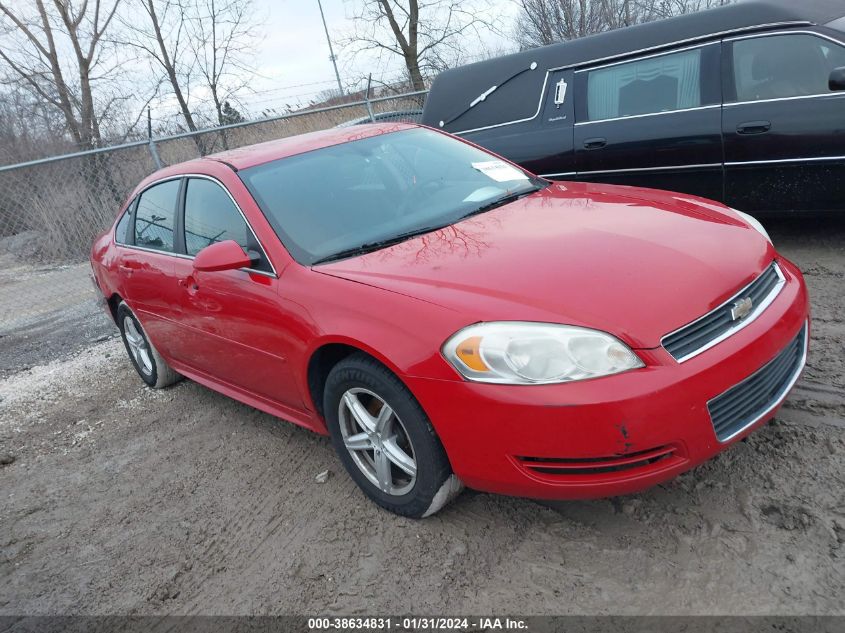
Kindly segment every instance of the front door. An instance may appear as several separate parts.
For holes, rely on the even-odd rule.
[[[229,193],[216,180],[192,177],[187,179],[184,201],[184,218],[177,238],[187,258],[177,260],[175,275],[181,298],[180,335],[174,355],[177,360],[218,380],[281,404],[300,410],[305,408],[293,378],[293,373],[288,363],[288,352],[294,344],[291,334],[290,318],[280,306],[278,298],[278,281],[266,255]],[[215,272],[198,272],[193,270],[193,256],[206,246],[224,240],[234,240],[255,257],[252,269]]]
[[[592,181],[657,188],[722,199],[721,91],[719,77],[720,44],[709,44],[581,70],[575,73],[576,115],[574,142],[578,179]]]
[[[726,165],[726,203],[742,211],[832,211],[845,209],[845,94],[831,92],[828,87],[829,75],[834,68],[845,66],[845,45],[821,35],[808,32],[786,32],[743,37],[725,42],[725,102],[723,118]]]

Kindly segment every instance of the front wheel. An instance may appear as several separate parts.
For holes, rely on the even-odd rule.
[[[422,518],[434,514],[460,493],[463,487],[459,479],[453,474],[446,454],[424,411],[410,392],[396,376],[372,358],[363,354],[354,354],[337,364],[328,375],[324,399],[324,410],[333,445],[350,476],[373,501],[394,513],[414,518]]]

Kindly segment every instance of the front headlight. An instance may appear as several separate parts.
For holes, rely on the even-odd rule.
[[[732,210],[736,213],[753,228],[763,235],[771,244],[772,242],[771,238],[761,223],[757,219],[750,215],[740,211],[734,209]]]
[[[526,322],[491,322],[473,325],[461,330],[447,340],[442,349],[445,358],[468,380],[479,382],[509,384],[541,384],[569,382],[614,374],[645,366],[639,357],[627,346],[616,338],[603,332],[574,326]]]

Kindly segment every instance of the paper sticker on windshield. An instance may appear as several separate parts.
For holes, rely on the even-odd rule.
[[[494,160],[492,161],[476,162],[471,164],[473,167],[493,180],[499,182],[504,182],[518,180],[527,180],[528,178],[526,174],[520,170],[502,161]]]

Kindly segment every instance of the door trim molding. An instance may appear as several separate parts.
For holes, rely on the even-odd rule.
[[[776,164],[797,163],[814,162],[837,161],[845,162],[845,156],[826,156],[822,157],[793,158],[781,159],[764,160],[750,161],[734,161],[726,162],[724,166],[738,166],[755,165]]]
[[[689,108],[634,115],[630,115],[610,118],[576,122],[573,126],[577,127],[599,123],[605,123],[614,121],[634,119],[674,114],[697,111],[715,109],[719,109],[723,106],[720,104],[709,104],[711,105],[699,106]]]

